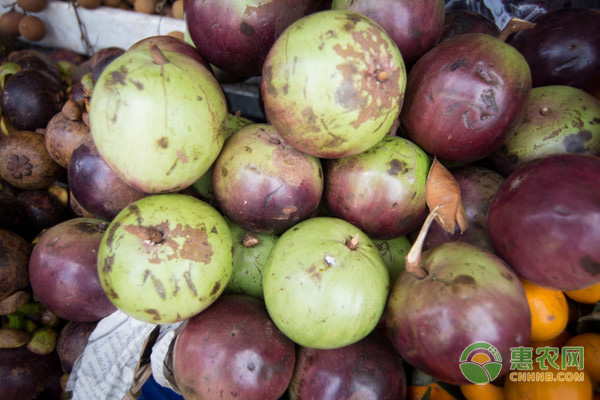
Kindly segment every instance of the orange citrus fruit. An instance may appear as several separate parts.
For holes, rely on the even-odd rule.
[[[495,385],[491,383],[485,384],[468,384],[460,386],[461,391],[466,400],[479,400],[483,399],[488,400],[505,400],[504,392],[502,387]]]
[[[579,370],[575,367],[568,367],[563,369],[561,366],[561,358],[560,356],[555,360],[559,367],[558,369],[550,365],[546,364],[547,370],[541,370],[541,363],[533,362],[533,369],[525,371],[510,371],[505,378],[504,383],[504,394],[506,400],[592,400],[593,388],[590,378],[585,370]]]
[[[534,350],[535,355],[535,349],[543,347],[556,347],[560,348],[571,338],[571,334],[567,330],[563,330],[560,334],[553,338],[548,340],[531,341],[528,347],[532,347]]]
[[[564,292],[566,296],[575,301],[579,303],[588,304],[594,304],[600,301],[600,282],[592,285],[581,289],[568,291]]]
[[[430,388],[429,395],[430,400],[456,400],[456,398],[449,393],[441,386],[437,382],[433,382],[425,386],[411,385],[407,387],[407,391],[406,400],[421,400],[425,395]]]
[[[569,315],[569,310],[568,303],[564,294],[562,291],[542,287],[523,280],[522,283],[524,288],[531,314],[531,341],[540,341],[553,339],[562,333],[567,326]]]
[[[586,332],[574,336],[565,343],[565,346],[583,346],[584,370],[588,373],[593,385],[600,385],[600,333]]]

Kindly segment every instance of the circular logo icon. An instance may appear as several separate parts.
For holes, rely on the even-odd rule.
[[[500,373],[502,366],[502,359],[498,350],[492,345],[486,342],[475,342],[467,347],[461,354],[459,367],[464,376],[471,382],[477,384],[485,384],[494,380]]]

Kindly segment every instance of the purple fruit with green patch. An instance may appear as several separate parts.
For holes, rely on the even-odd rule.
[[[410,272],[406,271],[397,279],[390,293],[385,315],[385,324],[388,335],[396,349],[407,363],[438,380],[457,385],[470,383],[461,370],[460,356],[466,348],[476,342],[487,342],[498,350],[502,363],[498,370],[499,374],[507,372],[510,366],[511,347],[528,346],[530,339],[531,317],[525,293],[518,277],[502,259],[489,252],[464,242],[448,242],[423,252],[420,267],[428,273],[423,279]]]
[[[425,198],[426,181],[431,163],[429,156],[417,145],[402,137],[386,135],[381,141],[364,152],[354,155],[324,161],[325,188],[323,194],[323,200],[331,216],[342,218],[353,224],[375,239],[389,239],[407,234],[422,223],[427,213]]]
[[[126,51],[133,51],[139,49],[149,49],[153,46],[158,46],[161,50],[179,52],[189,57],[194,59],[200,63],[210,71],[212,71],[210,64],[205,60],[195,47],[181,39],[168,35],[156,35],[143,38],[129,47]]]
[[[406,262],[406,257],[410,249],[412,244],[407,236],[401,236],[389,239],[373,239],[373,242],[378,249],[388,269],[391,284],[393,284],[399,275],[404,271]]]
[[[308,218],[318,207],[323,190],[323,174],[320,160],[295,148],[282,137],[272,124],[252,124],[241,129],[228,138],[213,167],[212,184],[218,207],[226,217],[248,230],[254,232],[279,234],[299,222]]]
[[[501,148],[490,156],[495,169],[504,175],[508,175],[523,166],[533,161],[549,155],[556,154],[573,153],[600,156],[600,102],[593,96],[585,91],[564,85],[540,86],[532,89],[530,99],[526,108],[526,116],[517,131],[505,141]]]

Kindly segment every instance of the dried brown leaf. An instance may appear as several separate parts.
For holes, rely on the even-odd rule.
[[[468,226],[468,222],[461,198],[460,187],[452,174],[435,157],[428,175],[426,186],[426,203],[430,210],[437,209],[436,220],[444,230],[451,234],[453,233],[457,222],[462,234]]]

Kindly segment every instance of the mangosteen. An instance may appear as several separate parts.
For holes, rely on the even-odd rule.
[[[3,115],[7,118],[9,124],[18,130],[35,130],[39,128],[45,128],[49,120],[60,111],[66,98],[66,94],[59,80],[47,73],[37,69],[23,69],[7,77],[1,94],[0,101]]]
[[[36,190],[45,189],[64,174],[65,170],[51,158],[46,148],[44,135],[36,132],[26,130],[24,131],[16,131],[0,141],[0,177],[15,187],[24,190]]]
[[[0,229],[6,230],[18,233],[23,226],[24,218],[24,214],[16,201],[15,196],[4,191],[0,191]]]
[[[61,202],[58,198],[47,190],[28,190],[20,193],[16,198],[17,201],[25,216],[25,223],[23,235],[26,239],[31,240],[44,230],[49,228],[69,218],[68,207]]]
[[[16,63],[23,69],[32,69],[47,73],[57,80],[60,80],[60,73],[50,58],[38,50],[26,48],[14,51],[9,54],[7,61]]]
[[[97,322],[86,322],[68,321],[61,330],[59,334],[56,349],[64,372],[70,373],[76,360],[83,352],[87,344],[89,337],[97,325]]]
[[[46,355],[39,355],[30,351],[24,346],[13,349],[0,349],[0,398],[8,400],[18,399],[23,400],[35,399],[43,391],[56,375],[60,373],[60,364],[56,352]]]
[[[29,284],[28,269],[29,258],[32,249],[30,244],[26,240],[16,233],[0,229],[0,301],[18,290],[27,288]]]

